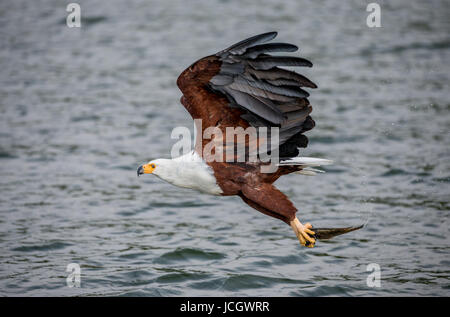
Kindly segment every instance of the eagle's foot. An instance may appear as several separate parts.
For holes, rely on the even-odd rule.
[[[299,218],[296,218],[290,222],[290,224],[294,231],[302,246],[310,247],[310,248],[314,247],[315,242],[315,238],[311,237],[316,233],[311,230],[312,226],[309,222],[304,225],[297,219]]]

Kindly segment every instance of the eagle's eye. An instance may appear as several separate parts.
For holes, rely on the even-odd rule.
[[[152,163],[151,166],[154,170],[155,167],[155,164]]]

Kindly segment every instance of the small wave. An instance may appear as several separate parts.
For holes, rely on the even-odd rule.
[[[13,251],[24,252],[45,251],[55,250],[62,249],[66,247],[73,245],[71,244],[60,242],[53,242],[53,243],[38,245],[23,246],[10,249]]]
[[[165,253],[155,260],[156,263],[165,263],[163,264],[174,262],[183,262],[192,260],[209,261],[214,260],[218,260],[222,259],[226,257],[226,255],[222,253],[207,251],[191,248],[178,248],[174,251]]]

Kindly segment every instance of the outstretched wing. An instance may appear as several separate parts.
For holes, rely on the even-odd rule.
[[[180,75],[177,82],[184,95],[182,103],[194,118],[200,118],[207,122],[210,127],[218,125],[222,128],[229,126],[279,127],[280,146],[279,153],[282,158],[297,156],[299,147],[306,147],[308,140],[302,133],[313,128],[315,124],[309,115],[312,109],[307,98],[310,94],[302,88],[317,88],[315,84],[305,77],[295,72],[279,67],[288,66],[298,66],[311,67],[312,63],[306,59],[290,56],[273,56],[268,54],[275,52],[293,52],[298,49],[295,45],[284,43],[266,43],[276,37],[277,32],[270,32],[255,36],[235,44],[211,56],[206,57],[193,64]]]

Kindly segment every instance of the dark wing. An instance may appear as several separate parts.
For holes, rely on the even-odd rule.
[[[232,106],[243,110],[241,117],[254,127],[267,126],[276,126],[280,128],[280,157],[290,157],[298,155],[298,147],[306,147],[308,140],[302,133],[313,128],[315,124],[309,115],[312,109],[307,98],[310,94],[302,88],[318,88],[313,82],[298,73],[279,67],[286,66],[295,66],[312,67],[312,63],[304,58],[289,56],[272,56],[268,53],[277,52],[293,52],[298,49],[295,45],[284,43],[266,43],[276,37],[277,32],[270,32],[255,36],[235,44],[228,48],[216,54],[222,63],[218,74],[211,78],[209,85],[214,91],[220,92],[226,96]]]
[[[266,43],[276,37],[277,32],[270,32],[255,36],[235,44],[228,48],[214,55],[203,58],[193,64],[180,75],[177,81],[178,86],[183,93],[182,103],[194,119],[201,118],[204,126],[219,126],[223,128],[227,126],[256,127],[279,127],[280,145],[279,154],[281,159],[299,155],[298,148],[307,146],[308,138],[302,134],[313,128],[315,124],[309,115],[312,109],[307,98],[310,94],[302,88],[317,88],[315,84],[305,77],[295,72],[279,67],[286,66],[300,66],[311,67],[312,63],[305,59],[291,56],[270,56],[271,52],[293,52],[298,49],[295,45],[284,43]]]

